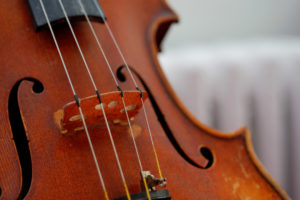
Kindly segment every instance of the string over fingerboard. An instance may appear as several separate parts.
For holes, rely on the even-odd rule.
[[[51,24],[55,24],[65,22],[65,17],[61,8],[57,0],[43,0],[44,6]],[[33,21],[36,31],[39,31],[47,26],[47,22],[41,7],[39,0],[28,0],[29,7],[32,14]],[[103,23],[106,18],[102,8],[98,1],[94,0],[85,0],[81,2],[87,14],[91,20],[98,21]],[[80,5],[77,0],[63,0],[62,3],[63,3],[67,13],[70,20],[85,20],[84,14]]]

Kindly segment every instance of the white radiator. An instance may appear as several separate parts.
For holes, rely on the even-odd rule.
[[[292,198],[300,200],[300,124],[300,41],[293,40],[287,41],[272,41],[264,42],[258,41],[249,43],[208,47],[188,47],[167,51],[160,55],[161,64],[171,84],[180,98],[190,111],[203,123],[223,131],[233,131],[246,124],[251,129],[254,147],[259,158],[276,181],[285,189]]]

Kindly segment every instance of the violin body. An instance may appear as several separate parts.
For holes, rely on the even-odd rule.
[[[74,98],[72,93],[50,32],[46,30],[35,32],[26,0],[11,0],[3,2],[0,6],[0,142],[0,200],[29,199],[104,199],[103,193],[85,134],[81,132],[70,135],[62,135],[56,123],[54,113]],[[163,175],[167,178],[167,188],[172,199],[180,200],[187,199],[289,199],[287,195],[272,179],[255,156],[250,140],[250,133],[245,127],[235,132],[225,134],[209,128],[196,121],[187,111],[177,98],[166,79],[158,63],[157,56],[161,42],[170,25],[178,20],[176,15],[163,0],[101,0],[100,2],[117,40],[138,84],[149,96],[145,104]],[[124,190],[109,138],[105,125],[100,125],[88,129],[91,137],[110,199],[115,199],[126,195]],[[68,26],[61,24],[53,28],[78,96],[82,98],[93,95],[94,91]],[[88,25],[85,21],[73,23],[74,30],[99,90],[102,93],[117,91],[103,57],[99,52]],[[140,193],[140,172],[134,149],[127,125],[110,123],[112,132],[130,193]],[[120,80],[121,87],[125,90],[136,90],[127,71],[122,69],[123,62],[113,44],[104,24],[93,22],[94,27],[114,71]],[[144,169],[149,170],[154,174],[158,174],[143,112],[139,112],[131,123]]]

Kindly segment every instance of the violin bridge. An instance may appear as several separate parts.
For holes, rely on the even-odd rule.
[[[121,97],[120,91],[105,93],[101,94],[102,107],[96,95],[84,98],[80,100],[81,106],[87,126],[90,127],[105,123],[105,121],[102,110],[101,110],[103,106],[108,121],[115,124],[119,124],[124,125],[126,121],[128,125],[127,119]],[[64,106],[60,109],[54,113],[54,120],[60,130],[61,134],[72,134],[84,130],[81,117],[79,113],[77,105],[75,101],[72,101]],[[134,118],[138,113],[142,106],[142,104],[139,91],[124,91],[124,100],[126,107],[127,112],[130,120],[134,120]],[[143,102],[148,97],[146,92],[143,92]]]

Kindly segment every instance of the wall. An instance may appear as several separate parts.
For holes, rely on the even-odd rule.
[[[180,16],[180,23],[172,27],[170,32],[164,44],[165,50],[178,47],[189,44],[202,44],[241,40],[257,38],[284,37],[298,37],[300,32],[300,23],[299,25],[300,14],[299,10],[300,6],[300,0],[250,0],[246,1],[236,0],[225,0],[227,1],[213,0],[206,1],[200,0],[169,0],[168,2],[171,6]]]

